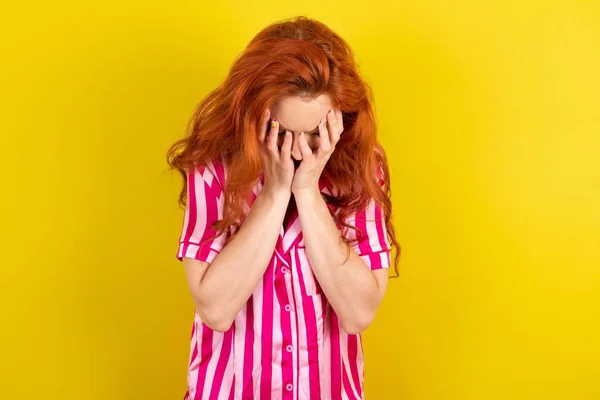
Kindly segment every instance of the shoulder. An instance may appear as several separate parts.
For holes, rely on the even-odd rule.
[[[225,173],[226,169],[225,165],[221,159],[216,159],[206,162],[199,162],[195,164],[193,169],[189,173],[190,177],[199,178],[207,184],[207,185],[212,186],[216,183],[219,187],[223,187],[225,180]]]

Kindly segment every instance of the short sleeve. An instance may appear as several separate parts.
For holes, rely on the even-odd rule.
[[[358,241],[353,242],[352,247],[370,269],[373,270],[385,268],[389,268],[391,264],[391,247],[389,237],[386,229],[385,218],[382,207],[372,198],[367,206],[358,210],[345,221],[350,225],[354,226],[362,232],[361,236],[356,229],[345,228],[345,237],[352,241],[358,237]]]
[[[212,228],[212,224],[222,218],[224,197],[217,175],[217,171],[213,163],[191,169],[187,175],[187,201],[177,253],[177,259],[181,261],[185,257],[211,263],[223,247],[226,239],[226,233],[216,238],[212,238],[217,232]]]

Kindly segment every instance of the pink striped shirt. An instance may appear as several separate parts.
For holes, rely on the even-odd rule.
[[[299,217],[296,210],[286,227],[282,226],[274,251],[264,276],[228,331],[219,333],[204,325],[196,310],[191,337],[191,347],[187,379],[188,387],[184,400],[209,399],[287,399],[292,400],[313,399],[363,399],[363,376],[364,366],[361,334],[349,335],[341,327],[336,314],[329,304],[314,275],[306,255]],[[211,263],[223,247],[225,235],[208,242],[199,250],[199,243],[215,234],[210,224],[222,218],[224,197],[222,191],[225,175],[225,164],[217,160],[195,169],[187,177],[188,199],[177,255],[178,260],[187,257]],[[346,221],[364,231],[361,240],[352,247],[370,269],[388,268],[390,264],[390,246],[380,206],[372,200],[366,208],[349,217]],[[355,231],[344,227],[343,233],[349,238],[355,238]],[[254,200],[262,187],[262,179],[254,189]],[[320,192],[331,194],[321,181]]]

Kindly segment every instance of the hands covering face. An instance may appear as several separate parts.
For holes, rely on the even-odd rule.
[[[292,144],[293,140],[291,132],[286,131],[283,140],[279,140],[279,123],[275,118],[269,125],[270,109],[264,115],[264,124],[259,136],[259,141],[261,145],[261,153],[265,170],[265,187],[276,189],[290,189],[295,195],[312,190],[318,190],[318,182],[321,174],[343,131],[343,120],[341,110],[332,108],[320,122],[318,126],[318,133],[312,134],[312,137],[307,139],[307,135],[303,131],[298,135],[293,158],[292,154]],[[302,160],[295,172],[293,159],[300,159]]]
[[[328,160],[335,149],[343,131],[342,111],[333,108],[327,115],[325,119],[322,119],[318,127],[319,133],[319,147],[313,152],[308,143],[304,131],[299,135],[298,142],[302,155],[302,161],[295,172],[292,184],[292,193],[297,194],[306,191],[318,189],[318,182],[321,174]]]

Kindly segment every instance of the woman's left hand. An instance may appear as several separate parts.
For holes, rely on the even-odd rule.
[[[291,188],[294,195],[313,190],[319,191],[318,182],[321,174],[338,141],[343,131],[342,112],[337,109],[329,111],[326,117],[327,125],[323,119],[318,127],[320,140],[320,146],[314,153],[310,148],[303,132],[298,136],[299,144],[302,154],[302,162],[295,172]]]

